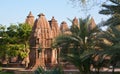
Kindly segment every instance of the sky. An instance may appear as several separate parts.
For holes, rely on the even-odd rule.
[[[68,19],[68,18],[72,20],[75,17],[79,18],[83,18],[87,16],[86,15],[85,11],[81,10],[80,7],[75,7],[68,1],[70,0],[1,0],[0,3],[0,24],[8,26],[11,24],[23,23],[25,21],[26,17],[29,13],[31,11],[35,18],[35,19],[39,17],[37,15],[41,13],[44,13],[47,20],[49,20],[54,16],[56,20],[57,20],[59,25],[62,21],[66,21],[70,27],[71,23]],[[97,6],[93,8],[86,13],[89,14],[94,18],[94,19],[96,23],[99,23],[102,19],[105,20],[109,17],[108,16],[102,15],[98,13],[101,9],[101,7]]]

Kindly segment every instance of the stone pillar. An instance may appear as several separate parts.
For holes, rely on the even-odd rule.
[[[52,51],[51,64],[52,65],[58,64],[57,63],[57,51],[58,50],[54,49]]]
[[[41,61],[40,59],[41,63],[42,64],[40,65],[45,67],[45,54],[44,56],[45,52],[44,54],[45,49],[43,47],[41,54]]]

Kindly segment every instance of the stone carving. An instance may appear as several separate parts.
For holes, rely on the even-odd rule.
[[[58,24],[54,17],[51,17],[53,18],[49,21],[52,31],[52,36],[53,38],[59,35],[60,31]]]
[[[49,45],[51,45],[51,43],[54,39],[56,37],[60,34],[60,30],[57,22],[53,16],[52,18],[49,22],[52,30],[52,34],[51,38],[52,36],[52,41],[49,41]],[[53,65],[57,64],[57,52],[56,54],[57,50],[55,49],[53,49],[51,53],[52,53],[51,58],[51,65]]]
[[[90,19],[90,24],[88,28],[90,28],[87,30],[91,30],[95,28],[96,26],[95,22],[93,18]]]
[[[57,61],[57,54],[60,52],[56,49],[53,50],[51,47],[51,45],[55,38],[56,37],[61,34],[71,34],[71,33],[68,26],[66,22],[64,20],[61,24],[59,29],[59,27],[57,22],[58,21],[54,19],[56,18],[52,17],[53,18],[49,21],[46,20],[48,19],[46,19],[44,14],[42,13],[37,16],[40,16],[36,19],[32,28],[31,36],[30,37],[30,53],[29,55],[30,59],[30,63],[29,67],[35,67],[42,66],[44,67],[50,65],[48,66],[52,66],[56,64],[58,64],[56,63],[60,61]],[[73,20],[74,25],[78,25],[79,27],[79,23],[77,18],[75,17]],[[92,22],[93,21],[91,24],[94,24],[92,25],[90,25],[90,29],[91,29],[95,27],[94,22],[92,18]],[[31,11],[29,15],[30,17],[31,15]],[[41,49],[40,53],[39,50],[39,49]],[[34,58],[35,60],[32,59]]]
[[[64,21],[63,21],[60,26],[61,33],[66,33],[64,32],[69,31],[69,29],[67,23]]]
[[[76,26],[80,27],[79,24],[79,22],[77,18],[75,17],[72,22],[72,26],[76,25]]]
[[[30,12],[26,19],[25,23],[30,24],[32,27],[34,24],[34,17],[31,12]]]
[[[55,54],[57,53],[54,52],[53,51],[51,47],[52,40],[57,36],[58,36],[60,31],[59,32],[59,28],[57,22],[54,18],[54,17],[48,22],[46,19],[44,14],[43,13],[38,15],[39,16],[38,19],[37,18],[33,26],[31,35],[30,40],[30,48],[32,51],[36,51],[34,52],[36,53],[30,52],[30,56],[31,56],[30,60],[33,60],[34,57],[36,59],[35,62],[36,63],[30,62],[32,64],[29,66],[46,66],[46,62],[48,63],[56,64],[57,63],[48,62],[46,61],[49,61],[50,57],[52,58],[50,59],[56,61],[58,60],[55,58],[56,56],[53,57],[52,54],[56,55]],[[37,56],[38,55],[40,54],[39,52],[38,54],[38,48],[40,47],[42,51],[41,52],[41,58]],[[32,57],[32,55],[33,55],[37,55],[36,56]],[[52,52],[50,52],[51,50]]]

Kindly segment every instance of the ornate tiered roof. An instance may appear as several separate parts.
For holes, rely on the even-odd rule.
[[[60,32],[60,30],[58,25],[57,20],[56,21],[54,17],[52,17],[52,18],[49,22],[51,27],[52,33],[52,37],[54,38],[58,36]]]
[[[52,34],[51,28],[49,24],[49,23],[45,17],[46,16],[42,13],[37,16],[39,16],[38,20],[37,18],[33,27],[32,34],[31,36],[33,36],[32,39],[34,38],[37,40],[32,41],[31,45],[32,44],[34,43],[38,45],[39,45],[43,48],[46,48],[50,47],[51,43],[50,45],[51,42]]]

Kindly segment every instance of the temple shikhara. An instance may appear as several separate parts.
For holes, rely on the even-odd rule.
[[[56,19],[54,17],[50,18],[52,19],[48,21],[43,13],[39,14],[37,19],[35,19],[31,12],[30,12],[28,16],[27,17],[25,22],[32,26],[32,30],[30,38],[30,51],[29,56],[30,62],[29,67],[33,68],[35,67],[42,66],[44,67],[57,65],[58,61],[57,56],[58,52],[59,54],[58,50],[52,48],[51,45],[55,38],[56,37],[60,34],[62,33],[65,34],[71,33],[69,32],[69,28],[66,22],[64,21],[60,24],[60,28],[59,26]],[[93,18],[91,18],[91,23],[89,27],[89,29],[94,29],[92,28],[96,27],[96,25]],[[74,25],[78,25],[78,19],[75,17],[73,20]]]

